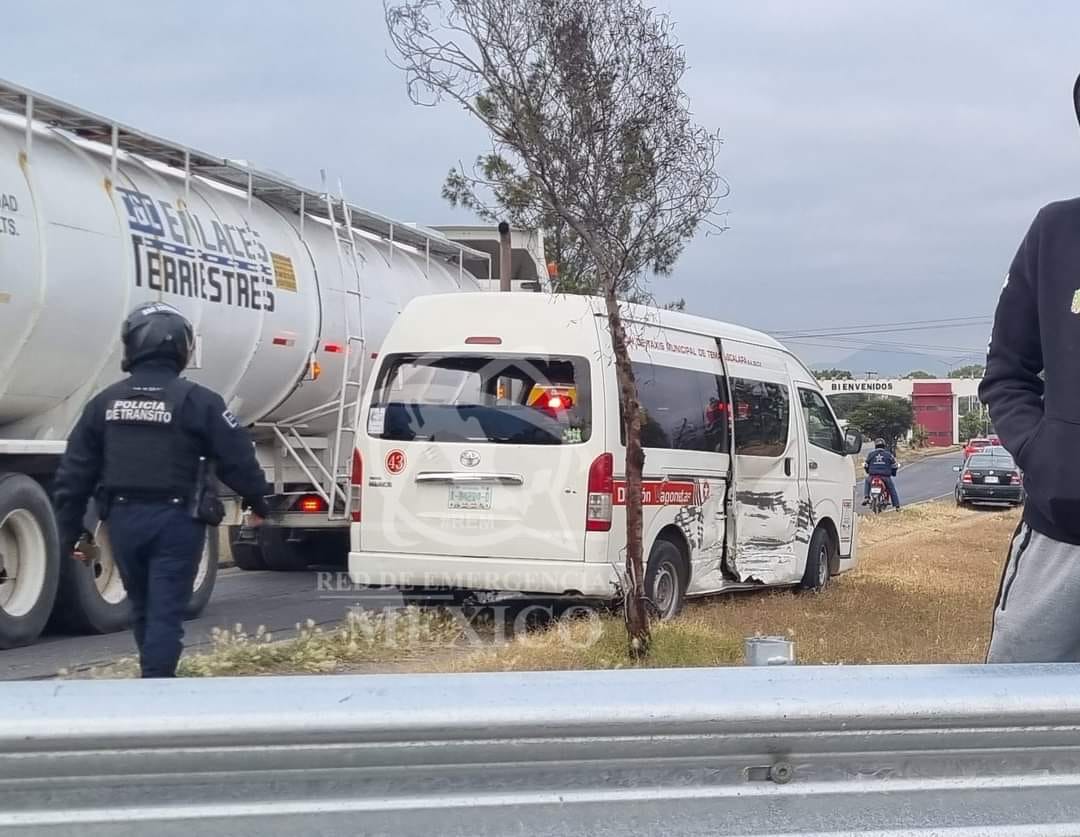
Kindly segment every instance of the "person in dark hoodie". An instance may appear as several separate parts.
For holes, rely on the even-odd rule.
[[[80,556],[74,551],[83,534],[84,518],[91,495],[96,499],[102,520],[107,520],[113,554],[131,604],[133,629],[143,677],[174,677],[182,650],[183,616],[192,591],[208,525],[220,522],[220,511],[198,502],[200,462],[215,461],[221,480],[240,495],[253,513],[248,522],[257,526],[268,513],[265,497],[273,491],[255,457],[252,439],[227,408],[221,396],[180,376],[190,360],[194,344],[193,326],[175,309],[163,303],[147,303],[136,308],[122,324],[123,370],[131,375],[106,389],[90,400],[70,437],[53,486],[62,555]]]
[[[1038,213],[1012,261],[998,303],[980,397],[988,406],[997,434],[1023,471],[1027,499],[1021,523],[1012,540],[994,611],[994,621],[987,661],[991,663],[1080,662],[1080,473],[1076,466],[1080,456],[1080,197],[1049,204]],[[1080,77],[1074,86],[1074,108],[1080,121]]]

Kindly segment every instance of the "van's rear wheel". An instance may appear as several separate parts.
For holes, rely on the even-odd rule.
[[[682,550],[670,540],[659,538],[653,545],[648,561],[645,580],[646,593],[660,619],[666,620],[673,618],[681,611],[685,601],[685,593],[687,582],[686,563]]]
[[[60,564],[59,541],[50,501],[43,488],[33,479],[23,474],[0,474],[0,648],[11,648],[32,643],[46,625],[56,597]]]
[[[817,591],[823,590],[828,584],[830,577],[830,568],[834,562],[834,554],[837,548],[830,533],[823,527],[818,527],[811,538],[804,575],[800,584],[801,589]]]

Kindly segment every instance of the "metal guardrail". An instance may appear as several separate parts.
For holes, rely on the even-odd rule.
[[[4,684],[0,691],[0,835],[230,835],[568,835],[839,835],[843,834],[1062,835],[1080,832],[1080,666],[779,668],[466,675],[312,677],[158,681],[77,681]]]

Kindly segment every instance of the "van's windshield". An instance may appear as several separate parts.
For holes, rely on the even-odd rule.
[[[591,397],[589,367],[586,358],[536,355],[488,354],[439,355],[423,354],[394,354],[383,358],[367,420],[368,435],[386,440],[541,445],[577,444],[587,442],[591,435]]]

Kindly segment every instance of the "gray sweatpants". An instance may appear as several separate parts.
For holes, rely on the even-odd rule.
[[[999,590],[987,663],[1080,662],[1080,547],[1056,541],[1034,531],[1025,523],[1015,532]]]

